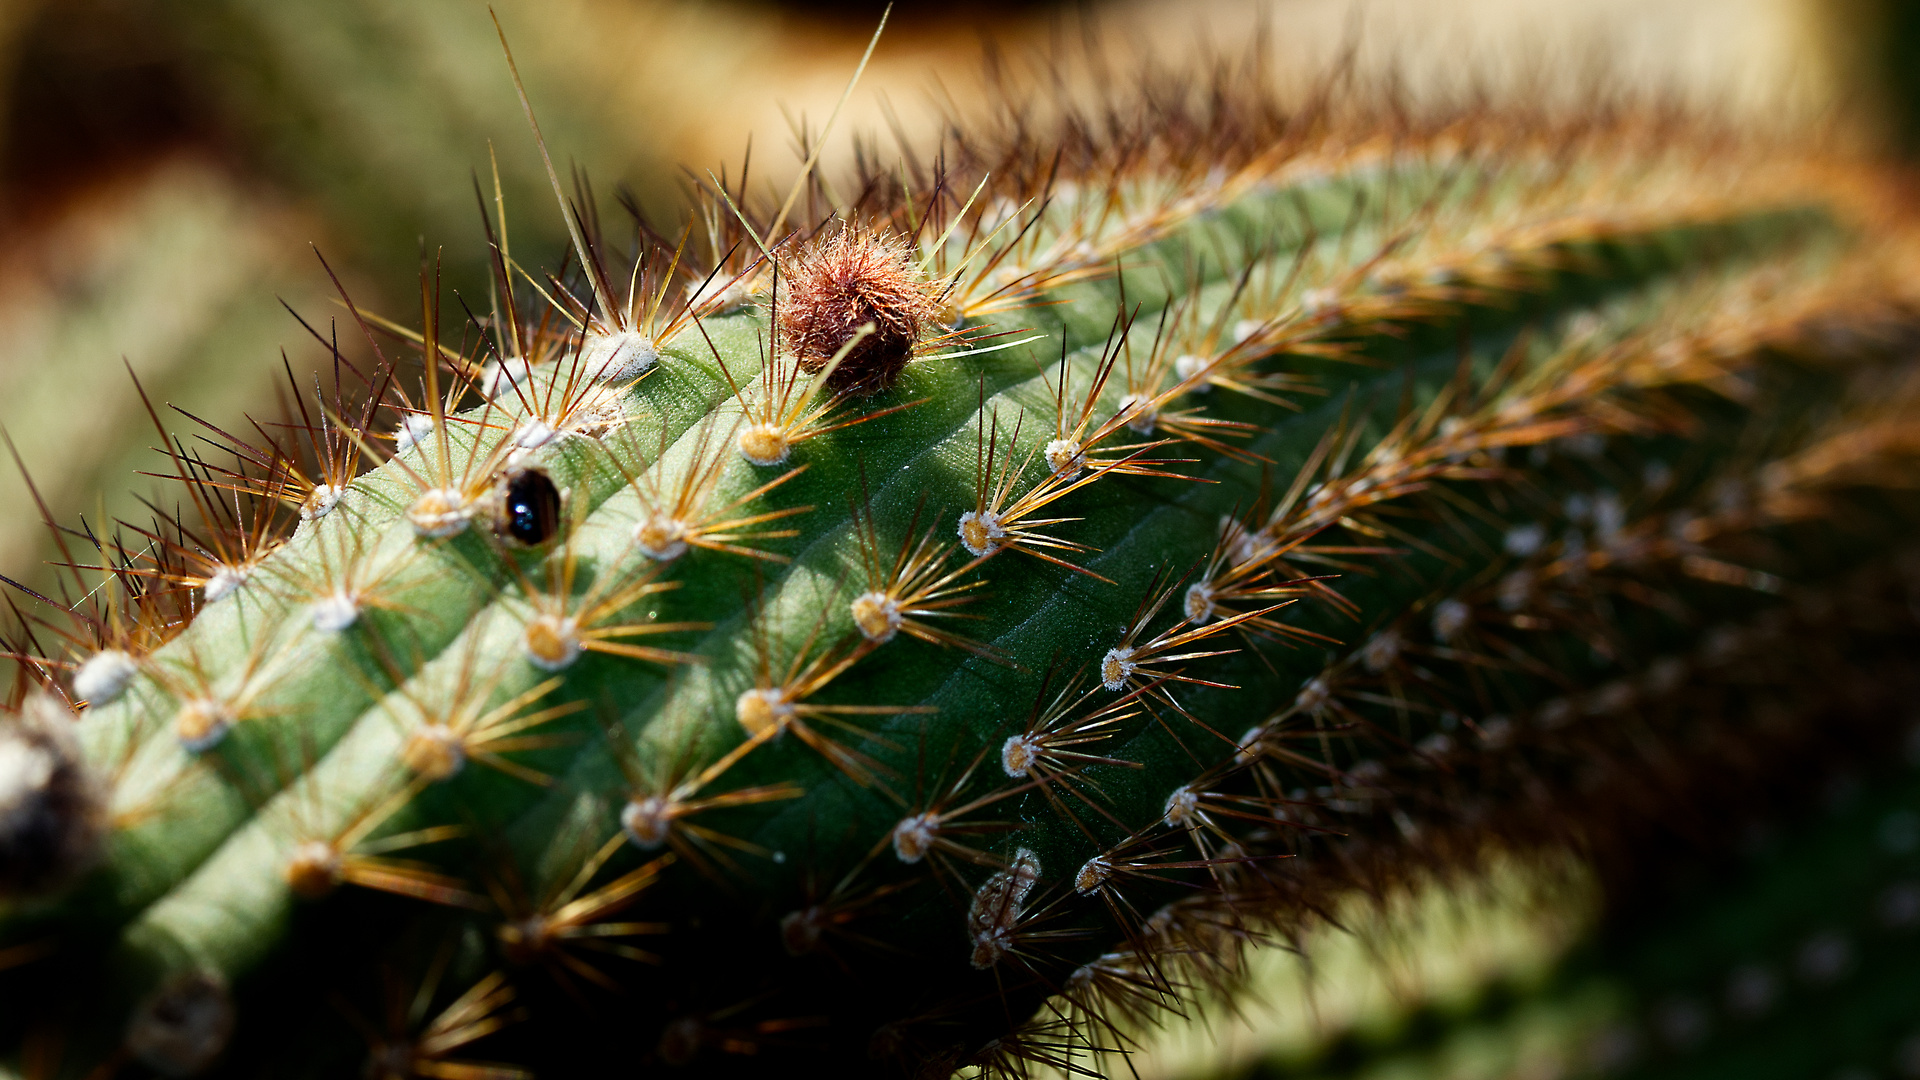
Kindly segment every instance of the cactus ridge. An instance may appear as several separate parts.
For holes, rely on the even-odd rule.
[[[24,1074],[83,1072],[115,1053],[171,1076],[276,1065],[322,1072],[365,1056],[370,1075],[523,1075],[463,1057],[475,1041],[553,1072],[618,1061],[714,1068],[832,1050],[852,1072],[1020,1071],[1124,1046],[1124,1025],[1228,970],[1235,950],[1417,865],[1469,863],[1489,840],[1565,842],[1607,811],[1637,754],[1741,732],[1764,749],[1795,729],[1747,731],[1736,709],[1651,729],[1645,717],[1725,664],[1686,656],[1705,625],[1756,625],[1882,554],[1911,518],[1897,491],[1907,456],[1908,225],[1866,169],[1640,112],[1583,124],[1475,111],[1395,124],[1361,102],[1281,115],[1240,90],[1183,110],[1143,94],[1126,135],[1070,114],[1036,126],[1017,107],[896,168],[867,153],[844,186],[807,176],[783,206],[713,180],[690,249],[638,226],[636,254],[620,262],[584,191],[560,203],[575,245],[572,273],[530,274],[491,224],[491,305],[456,336],[428,267],[417,332],[347,305],[368,349],[256,445],[203,424],[199,440],[162,433],[184,509],[114,535],[55,530],[63,546],[97,550],[112,607],[74,570],[75,602],[45,598],[13,634],[30,703],[0,749],[91,775],[99,805],[31,878],[0,813],[0,967]],[[364,1006],[385,979],[420,1003],[383,1029]],[[58,1016],[23,1004],[56,984],[93,1004]],[[0,772],[0,809],[39,797]],[[31,734],[57,713],[79,748]]]
[[[1768,709],[1801,730],[1797,767],[1782,771],[1742,759],[1740,730],[1719,730],[1700,751],[1724,762],[1719,783],[1691,783],[1682,800],[1662,800],[1667,817],[1615,827],[1616,842],[1657,848],[1679,803],[1690,804],[1680,827],[1691,839],[1664,853],[1688,868],[1679,887],[1660,880],[1670,868],[1637,852],[1628,878],[1606,884],[1628,902],[1541,978],[1521,978],[1490,987],[1465,1009],[1456,1002],[1430,1004],[1383,1031],[1346,1031],[1320,1053],[1260,1063],[1265,1076],[1370,1076],[1390,1060],[1395,1068],[1442,1068],[1468,1044],[1495,1069],[1546,1068],[1627,1077],[1722,1075],[1801,1076],[1850,1068],[1903,1069],[1914,1049],[1908,979],[1920,919],[1920,882],[1915,881],[1915,738],[1879,723],[1874,714],[1902,710],[1913,691],[1911,615],[1905,612],[1916,566],[1911,548],[1866,564],[1817,589],[1788,588],[1789,604],[1757,621],[1716,626],[1700,646],[1666,656],[1667,670],[1713,674],[1652,681],[1635,688],[1637,709],[1658,721]],[[1818,652],[1821,667],[1856,688],[1846,701],[1778,679],[1776,650],[1784,639]],[[1698,843],[1747,836],[1740,853],[1703,861]],[[1739,792],[1755,782],[1767,787],[1768,799],[1757,803]]]

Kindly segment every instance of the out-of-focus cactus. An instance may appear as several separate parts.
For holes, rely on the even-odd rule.
[[[1008,93],[1002,114],[768,207],[716,184],[690,228],[616,238],[581,196],[563,202],[574,271],[537,275],[491,225],[492,295],[448,303],[427,267],[417,330],[348,306],[366,346],[282,423],[169,437],[175,493],[156,520],[64,532],[69,591],[22,612],[23,709],[0,742],[0,1029],[24,1075],[78,1075],[131,1061],[158,1072],[495,1076],[643,1069],[765,1069],[796,1060],[885,1075],[1080,1059],[1256,941],[1354,891],[1475,858],[1487,842],[1566,841],[1681,779],[1800,748],[1819,710],[1732,700],[1740,663],[1819,691],[1806,635],[1868,653],[1911,641],[1897,552],[1911,526],[1913,227],[1882,179],[1866,167],[1629,108],[1574,120],[1489,108],[1426,115],[1360,93],[1282,112],[1229,70],[1203,86],[1153,82],[1088,114]]]
[[[1782,783],[1768,800],[1740,799],[1739,813],[1710,820],[1688,816],[1686,831],[1704,833],[1676,844],[1641,830],[1639,842],[1665,858],[1636,853],[1637,880],[1596,933],[1549,968],[1455,993],[1451,999],[1380,1017],[1317,1043],[1273,1048],[1265,1058],[1208,1075],[1312,1078],[1403,1076],[1733,1077],[1906,1076],[1920,1066],[1920,1006],[1913,975],[1920,930],[1920,798],[1911,769],[1920,759],[1920,739],[1855,741],[1863,729],[1888,734],[1871,714],[1904,714],[1914,688],[1910,647],[1825,657],[1849,678],[1865,678],[1864,693],[1844,704],[1800,691],[1791,707],[1816,707],[1828,729],[1806,757],[1799,788]],[[1729,657],[1753,688],[1779,689],[1779,682],[1763,665]],[[1855,581],[1851,597],[1874,603],[1871,571]],[[1189,1075],[1157,1061],[1143,1075]],[[1699,846],[1709,836],[1722,842],[1711,855]],[[1797,618],[1781,629],[1810,629]]]

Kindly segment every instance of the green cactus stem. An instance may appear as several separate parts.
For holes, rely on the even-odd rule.
[[[1489,843],[1564,842],[1638,795],[1626,781],[1649,755],[1709,770],[1697,745],[1788,746],[1811,722],[1739,710],[1663,713],[1663,703],[1713,679],[1713,625],[1761,627],[1735,644],[1793,655],[1769,621],[1905,540],[1916,510],[1899,481],[1911,459],[1912,226],[1868,168],[1636,111],[1578,121],[1485,110],[1418,117],[1358,100],[1287,114],[1226,83],[1204,100],[1147,88],[1113,115],[1030,123],[1016,102],[931,151],[767,204],[715,183],[698,243],[662,244],[640,227],[630,256],[581,199],[562,199],[573,269],[537,277],[489,226],[492,292],[457,316],[429,265],[417,329],[347,306],[364,342],[294,423],[164,437],[175,488],[154,521],[66,532],[71,595],[29,599],[14,634],[25,704],[0,745],[0,1039],[20,1076],[77,1076],[120,1064],[176,1075],[514,1076],[819,1064],[880,1076],[1081,1061],[1256,942],[1353,890],[1472,860]]]
[[[1436,1002],[1370,1030],[1351,1030],[1312,1053],[1264,1061],[1242,1075],[1312,1078],[1457,1074],[1465,1061],[1481,1076],[1562,1075],[1604,1077],[1903,1075],[1915,1058],[1914,951],[1920,932],[1920,796],[1911,769],[1920,759],[1920,738],[1884,721],[1887,714],[1909,717],[1914,686],[1912,616],[1907,609],[1917,567],[1911,549],[1850,572],[1826,591],[1798,594],[1758,622],[1717,626],[1698,650],[1670,658],[1709,675],[1643,698],[1646,715],[1659,722],[1686,712],[1770,713],[1800,729],[1799,745],[1744,756],[1736,740],[1701,744],[1696,753],[1738,763],[1715,783],[1690,782],[1684,796],[1659,800],[1664,815],[1612,824],[1606,842],[1634,849],[1596,852],[1609,871],[1610,914],[1597,932],[1545,973],[1489,986],[1463,1000]],[[1778,639],[1790,639],[1850,692],[1779,678]]]

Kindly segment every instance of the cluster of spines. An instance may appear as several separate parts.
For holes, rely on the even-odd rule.
[[[1507,756],[1558,757],[1607,778],[1576,798],[1606,807],[1616,821],[1583,839],[1616,910],[1545,979],[1491,987],[1469,1012],[1447,1003],[1445,1024],[1403,1023],[1390,1038],[1347,1031],[1314,1061],[1264,1063],[1261,1072],[1308,1076],[1359,1076],[1385,1058],[1410,1066],[1441,1060],[1461,1039],[1492,1046],[1495,1061],[1525,1040],[1528,1066],[1555,1065],[1598,1076],[1685,1076],[1708,1067],[1784,1077],[1827,1068],[1905,1068],[1916,1047],[1905,1002],[1906,964],[1920,925],[1920,883],[1913,879],[1916,825],[1911,778],[1887,773],[1916,763],[1920,742],[1912,728],[1884,721],[1912,693],[1911,615],[1903,612],[1920,566],[1906,549],[1813,588],[1783,588],[1785,604],[1753,619],[1711,624],[1689,647],[1653,658],[1639,672],[1493,725],[1462,726],[1423,749],[1436,769],[1471,774],[1482,739]],[[1636,720],[1685,729],[1691,744],[1681,755],[1619,738]],[[1756,747],[1744,717],[1757,711],[1774,727],[1799,731],[1782,747]],[[1793,655],[1849,690],[1837,697],[1793,671]],[[1692,759],[1720,763],[1710,780],[1691,773]]]
[[[791,732],[852,780],[887,792],[905,813],[867,857],[931,866],[963,896],[973,965],[996,970],[1011,956],[1041,972],[1089,931],[1060,923],[1069,894],[1030,848],[995,853],[981,838],[1013,829],[979,816],[1028,791],[1113,819],[1086,767],[1121,760],[1087,751],[1138,717],[1221,744],[1190,755],[1262,760],[1265,738],[1234,740],[1181,705],[1182,685],[1225,687],[1191,664],[1224,654],[1227,633],[1249,640],[1309,634],[1277,616],[1288,602],[1336,596],[1326,577],[1400,550],[1412,538],[1369,510],[1449,484],[1503,479],[1494,454],[1559,438],[1631,431],[1598,376],[1633,390],[1718,377],[1752,350],[1699,350],[1711,371],[1687,367],[1693,352],[1636,369],[1637,352],[1583,359],[1561,384],[1493,398],[1478,412],[1443,395],[1348,468],[1358,444],[1336,431],[1281,498],[1222,529],[1204,574],[1190,582],[1170,567],[1148,590],[1135,622],[1097,663],[1100,692],[1036,711],[1027,731],[985,748],[956,776],[913,798],[855,738],[885,745],[849,717],[911,715],[924,707],[818,701],[825,689],[899,634],[995,659],[988,647],[923,620],[962,613],[986,561],[1015,549],[1094,576],[1053,505],[1105,478],[1181,476],[1179,452],[1258,462],[1236,444],[1253,426],[1207,416],[1195,402],[1217,389],[1269,402],[1308,387],[1298,376],[1258,366],[1274,356],[1348,357],[1357,340],[1547,282],[1579,244],[1690,219],[1698,205],[1628,226],[1573,219],[1477,257],[1409,252],[1391,235],[1338,284],[1298,292],[1313,244],[1270,286],[1242,274],[1231,300],[1201,320],[1203,287],[1169,305],[1142,358],[1124,299],[1084,396],[1074,396],[1065,360],[1056,372],[1054,440],[1036,441],[1018,416],[1004,434],[980,389],[973,510],[961,512],[948,541],[911,523],[890,566],[865,498],[853,513],[868,588],[783,647],[749,607],[757,679],[732,702],[741,735],[712,762],[690,741],[688,764],[631,783],[617,832],[581,859],[561,889],[531,905],[495,895],[507,954],[567,957],[567,937],[622,938],[637,924],[600,921],[629,905],[665,864],[656,862],[588,888],[623,842],[712,866],[755,846],[691,821],[696,813],[794,799],[799,789],[775,784],[715,791],[719,778],[756,748]],[[583,267],[584,297],[556,277],[537,284],[496,243],[496,312],[473,323],[480,356],[441,346],[436,302],[423,303],[421,393],[344,409],[339,391],[298,425],[320,467],[295,469],[280,444],[232,448],[236,465],[220,471],[168,441],[200,524],[153,530],[137,576],[164,582],[193,614],[271,567],[276,507],[312,523],[361,509],[341,493],[353,450],[372,455],[380,411],[394,418],[403,517],[424,543],[489,531],[533,614],[518,623],[522,650],[534,667],[558,673],[589,650],[676,665],[686,654],[617,640],[683,629],[623,615],[641,599],[676,585],[662,571],[697,547],[771,563],[795,508],[757,508],[796,468],[717,494],[734,449],[756,468],[780,467],[794,446],[845,425],[825,423],[847,389],[876,389],[899,377],[899,357],[835,386],[879,330],[824,303],[842,272],[879,273],[927,302],[902,320],[961,328],[1111,270],[1119,256],[1234,198],[1250,198],[1287,171],[1259,158],[1160,199],[1145,160],[1122,156],[1104,199],[1047,179],[1027,194],[1018,181],[975,212],[941,176],[927,199],[898,198],[903,236],[934,236],[919,264],[892,240],[849,260],[857,231],[783,243],[814,261],[766,250],[733,273],[721,268],[677,292],[677,259],[635,263],[636,303],[617,305],[597,228],[567,208]],[[366,686],[366,695],[415,712],[390,779],[356,784],[374,797],[299,840],[284,871],[295,893],[321,893],[349,881],[461,906],[487,906],[469,884],[387,857],[456,836],[444,825],[373,835],[417,793],[472,760],[540,784],[552,779],[504,755],[542,746],[540,728],[586,702],[536,707],[555,681],[509,690],[474,668],[487,662],[470,630],[448,686],[413,687],[422,658],[382,655],[392,687]],[[667,355],[665,348],[764,273],[771,305],[799,311],[807,347],[791,361],[763,354],[759,393],[724,370],[726,387],[755,425],[730,431],[709,416],[666,479],[667,426],[650,467],[620,393]],[[1231,791],[1203,775],[1167,795],[1157,833],[1135,834],[1080,866],[1073,892],[1103,897],[1130,943],[1173,932],[1116,895],[1117,882],[1202,871],[1220,887],[1263,870],[1233,820],[1282,821],[1291,797]],[[143,665],[177,708],[171,732],[189,754],[206,755],[246,720],[269,717],[277,669],[256,637],[229,692],[197,654]],[[317,634],[342,634],[383,606],[409,616],[406,599],[356,538],[318,556],[319,570],[274,573]],[[634,570],[596,565],[585,596],[574,596],[574,541],[609,490],[632,490]],[[848,928],[846,915],[898,890],[893,883],[858,884],[858,866],[789,931],[790,945]],[[549,479],[534,454],[567,438],[616,447],[564,489]],[[719,1014],[669,1026],[660,1056],[681,1059],[708,1037],[753,1046],[753,1034],[724,1035]],[[1116,963],[1095,960],[1072,984],[1171,994],[1146,948],[1147,975],[1102,977]],[[518,274],[568,327],[528,329],[513,298]],[[762,239],[729,195],[720,230],[730,250]],[[563,548],[536,586],[516,551],[558,539]],[[1302,691],[1300,711],[1318,720],[1336,706],[1336,686],[1323,678]],[[1449,184],[1440,183],[1403,227],[1434,233]],[[1126,385],[1107,415],[1095,410],[1118,366]],[[1006,783],[977,793],[996,756]],[[1327,545],[1319,535],[1338,527],[1362,542]],[[761,1036],[806,1026],[766,1020]],[[384,358],[379,385],[400,385]]]

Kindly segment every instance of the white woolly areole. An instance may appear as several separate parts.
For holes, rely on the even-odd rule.
[[[139,670],[138,661],[129,653],[116,649],[104,649],[87,658],[76,670],[73,680],[74,695],[93,706],[108,704],[121,695]]]
[[[900,821],[892,831],[891,842],[897,857],[902,863],[911,864],[921,861],[932,848],[940,821],[939,816],[930,812],[910,816]]]
[[[1112,872],[1112,863],[1103,855],[1096,855],[1085,862],[1077,873],[1074,884],[1077,892],[1082,895],[1087,895],[1097,890],[1110,879]]]
[[[1214,598],[1214,590],[1206,582],[1198,582],[1189,586],[1184,595],[1183,608],[1186,618],[1197,625],[1213,621],[1218,613]]]
[[[434,430],[434,422],[430,414],[407,414],[396,427],[394,435],[396,446],[396,453],[403,452],[430,437]]]
[[[1595,537],[1603,541],[1613,540],[1624,528],[1626,523],[1626,507],[1618,493],[1610,491],[1603,491],[1594,497],[1592,517]]]
[[[757,466],[771,466],[783,463],[790,457],[791,445],[783,429],[778,424],[759,422],[744,428],[736,438],[736,447],[743,458]]]
[[[1300,710],[1317,716],[1324,711],[1332,695],[1332,689],[1323,677],[1314,677],[1306,683],[1296,696],[1295,707]]]
[[[473,508],[463,493],[455,488],[433,488],[422,492],[408,510],[406,516],[417,534],[427,538],[441,538],[457,534],[466,528],[472,515]]]
[[[559,434],[555,429],[543,420],[534,418],[521,425],[514,433],[511,440],[513,446],[526,451],[536,450],[551,443]]]
[[[524,357],[508,357],[502,360],[488,363],[483,369],[478,381],[481,392],[490,398],[498,398],[531,377],[531,365]]]
[[[435,782],[447,780],[462,771],[467,759],[467,749],[459,735],[441,723],[426,723],[415,729],[403,746],[400,755],[402,762],[420,776]]]
[[[186,751],[197,754],[212,748],[223,740],[235,721],[232,711],[222,702],[211,698],[196,698],[183,703],[175,716],[174,724],[176,737]]]
[[[621,382],[636,378],[652,367],[661,357],[656,344],[650,337],[635,331],[623,331],[610,335],[588,335],[581,353],[581,369],[588,378],[604,382]]]
[[[1518,526],[1508,531],[1503,540],[1503,547],[1510,554],[1523,558],[1533,555],[1543,547],[1546,539],[1546,528],[1538,523],[1531,523]]]
[[[1335,313],[1339,302],[1339,296],[1336,290],[1329,288],[1316,288],[1307,290],[1303,293],[1300,301],[1302,314],[1309,318],[1318,318]]]
[[[775,688],[754,688],[743,692],[736,700],[736,720],[750,735],[758,735],[785,722],[798,713],[795,705],[787,699],[783,690]]]
[[[1456,599],[1447,599],[1436,605],[1432,621],[1434,633],[1442,642],[1451,642],[1472,620],[1472,610],[1467,604]]]
[[[1260,724],[1248,729],[1236,744],[1235,761],[1243,764],[1261,756],[1265,730]]]
[[[1392,666],[1399,658],[1403,644],[1399,632],[1391,627],[1375,635],[1361,650],[1361,658],[1365,667],[1370,671],[1378,673]]]
[[[1260,554],[1264,545],[1259,535],[1249,529],[1238,519],[1230,515],[1222,515],[1220,520],[1225,558],[1234,565],[1244,565]]]
[[[1142,435],[1151,435],[1155,432],[1157,421],[1157,411],[1152,406],[1153,397],[1147,395],[1129,394],[1120,399],[1118,414],[1127,418],[1126,425],[1130,430]]]
[[[1017,778],[1026,776],[1039,755],[1040,740],[1037,736],[1026,734],[1008,737],[1003,744],[1001,759],[1004,772],[1010,777]]]
[[[990,511],[977,512],[968,510],[960,515],[957,533],[964,547],[975,557],[983,557],[999,550],[1008,534],[998,515]]]
[[[306,840],[297,845],[288,861],[290,874],[304,871],[336,882],[345,861],[339,851],[326,841],[318,840]]]
[[[17,827],[14,819],[32,813],[36,801],[51,782],[59,763],[51,747],[10,736],[0,736],[0,835],[6,835]]]
[[[543,671],[556,672],[568,668],[580,658],[584,648],[575,618],[544,613],[529,621],[523,634],[523,646],[529,663]]]
[[[322,483],[314,486],[298,511],[302,522],[309,522],[327,515],[339,502],[347,489],[343,486]]]
[[[345,590],[338,590],[332,594],[313,601],[310,607],[310,619],[315,630],[325,633],[334,633],[346,630],[359,620],[360,608],[357,599]]]
[[[625,803],[620,816],[622,829],[632,844],[644,850],[656,850],[665,844],[669,836],[672,820],[669,802],[663,797],[655,795]]]
[[[788,955],[798,957],[811,954],[818,948],[824,929],[823,913],[818,905],[789,912],[781,918],[779,926],[783,945]]]
[[[687,529],[681,521],[664,512],[655,512],[637,526],[634,533],[635,543],[643,555],[656,561],[671,561],[685,554],[689,546],[686,540]]]
[[[1047,443],[1044,449],[1045,457],[1053,473],[1065,479],[1076,479],[1086,466],[1086,457],[1084,449],[1080,443],[1074,440],[1062,438],[1053,440]]]
[[[1103,687],[1110,691],[1117,691],[1125,687],[1137,669],[1137,664],[1134,659],[1135,651],[1132,647],[1116,647],[1108,650],[1101,662],[1100,671]]]
[[[203,583],[203,600],[210,604],[228,595],[245,582],[248,573],[245,568],[222,564],[216,567]]]
[[[893,639],[904,622],[905,617],[899,602],[893,596],[880,592],[866,592],[855,598],[850,605],[852,619],[864,638],[877,644],[885,644]]]
[[[1193,381],[1187,391],[1191,393],[1208,393],[1213,387],[1203,376],[1211,367],[1213,362],[1210,358],[1187,354],[1177,358],[1174,363],[1175,373],[1182,382]]]
[[[598,439],[622,424],[626,417],[621,401],[621,391],[615,387],[601,387],[582,396],[560,421],[559,426],[562,434],[574,434]]]
[[[1024,914],[1024,905],[1041,872],[1037,857],[1029,848],[1019,848],[1009,869],[995,873],[975,894],[968,913],[968,930],[975,947],[970,961],[976,969],[985,970],[994,966],[1011,950],[1014,940],[1013,931]]]
[[[1192,824],[1199,815],[1198,796],[1191,788],[1183,786],[1175,790],[1167,799],[1164,810],[1164,819],[1169,826],[1182,827]]]

